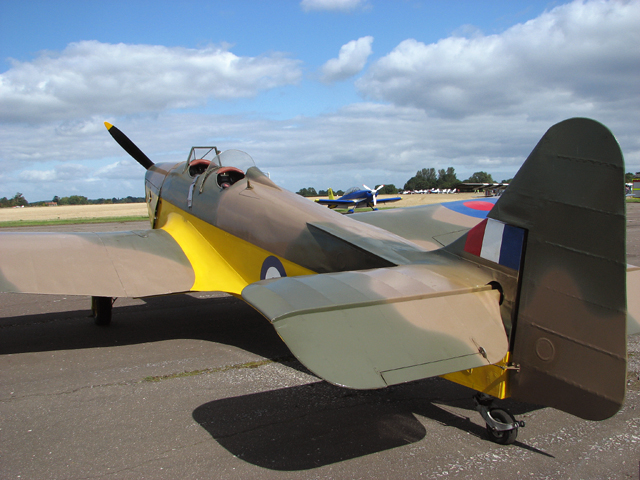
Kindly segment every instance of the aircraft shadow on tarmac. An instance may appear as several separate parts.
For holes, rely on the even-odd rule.
[[[265,468],[284,471],[307,470],[422,441],[442,442],[441,433],[429,432],[415,415],[423,416],[442,425],[455,428],[471,435],[485,439],[485,427],[473,406],[472,391],[439,378],[425,380],[374,391],[359,391],[342,388],[321,382],[213,401],[202,405],[193,411],[193,418],[222,446],[235,456],[249,463]],[[505,401],[505,405],[514,413],[520,415],[540,407]],[[511,448],[521,448],[549,457],[553,456],[518,441]],[[463,415],[453,412],[452,406],[465,409]]]
[[[311,384],[213,401],[198,407],[192,417],[224,448],[245,461],[266,468],[286,471],[310,469],[417,442],[432,435],[414,415],[419,415],[478,437],[485,438],[484,424],[474,409],[471,390],[439,378],[433,378],[374,391],[360,391],[336,387],[321,381]],[[195,298],[189,294],[145,299],[145,304],[114,307],[112,324],[108,328],[94,326],[89,309],[26,315],[0,319],[0,354],[108,347],[176,339],[196,339],[231,345],[284,364],[288,367],[309,373],[291,354],[267,320],[242,301],[232,297]],[[540,408],[507,400],[501,404],[517,415]],[[547,454],[517,441],[514,445],[546,456]],[[464,415],[453,413],[449,407],[464,408]]]
[[[175,295],[171,296],[146,298],[144,305],[114,306],[112,324],[107,327],[97,327],[90,316],[89,301],[87,297],[87,310],[68,311],[28,315],[0,319],[0,354],[121,346],[175,339],[196,339],[232,345],[267,358],[290,357],[290,352],[266,319],[242,301],[230,296],[207,298],[198,298],[188,295]]]

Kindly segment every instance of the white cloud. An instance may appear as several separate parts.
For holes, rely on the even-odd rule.
[[[83,181],[89,174],[89,170],[86,166],[77,164],[58,164],[53,169],[45,170],[25,170],[20,172],[19,178],[25,182],[44,183],[66,182],[79,180]]]
[[[303,0],[299,3],[304,11],[336,11],[349,12],[366,5],[366,0]]]
[[[120,115],[145,112],[157,112],[169,108],[181,108],[204,104],[209,99],[230,99],[252,97],[260,91],[297,83],[302,78],[299,62],[277,53],[258,57],[239,57],[230,52],[227,47],[211,47],[200,49],[143,45],[107,44],[94,41],[71,43],[60,55],[46,52],[32,62],[14,62],[11,69],[0,75],[0,121],[27,122],[80,118],[98,114]]]
[[[216,145],[223,150],[236,148],[247,152],[261,169],[270,172],[273,180],[282,187],[295,191],[303,187],[346,189],[357,184],[393,184],[400,187],[421,168],[441,168],[454,167],[461,180],[478,171],[487,171],[499,180],[511,178],[543,134],[556,121],[532,118],[523,113],[511,115],[484,114],[457,119],[432,117],[419,108],[369,103],[358,103],[319,117],[299,117],[286,121],[239,116],[173,113],[119,120],[116,125],[126,134],[156,163],[184,161],[192,145]],[[104,128],[76,137],[60,137],[53,127],[38,126],[37,131],[25,125],[8,125],[0,134],[0,158],[11,159],[0,187],[0,196],[10,196],[19,191],[30,201],[77,194],[91,198],[143,196],[144,169],[132,160],[111,138]],[[640,140],[637,135],[637,124],[623,120],[625,113],[594,116],[612,129],[623,147],[628,171],[640,171]],[[44,161],[74,163],[62,172],[59,165],[52,167]],[[16,165],[31,172],[25,175]]]
[[[582,116],[602,107],[614,110],[624,103],[640,104],[640,2],[577,1],[556,8],[524,24],[519,24],[498,35],[484,36],[475,34],[472,38],[450,37],[428,45],[411,38],[402,42],[390,53],[377,61],[356,85],[367,98],[420,108],[432,115],[457,118],[486,113],[509,115],[518,112],[551,118],[566,110]]]
[[[141,172],[139,163],[131,159],[127,159],[125,160],[119,161],[112,163],[100,168],[92,174],[92,178],[97,179],[123,179],[130,180],[137,177]]]
[[[322,73],[321,80],[328,83],[345,80],[359,73],[364,67],[368,58],[372,52],[371,46],[373,41],[373,36],[367,36],[349,42],[341,47],[338,58],[329,59],[322,67]]]

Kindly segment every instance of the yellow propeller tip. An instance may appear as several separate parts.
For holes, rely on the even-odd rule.
[[[107,128],[108,131],[113,125],[105,121],[104,123],[106,128]]]

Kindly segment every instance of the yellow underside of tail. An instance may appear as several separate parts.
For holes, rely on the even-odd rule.
[[[507,367],[509,360],[510,353],[508,352],[504,359],[496,364],[465,370],[444,375],[441,377],[448,380],[487,394],[500,399],[508,398],[510,395],[510,387],[509,383],[510,377]]]

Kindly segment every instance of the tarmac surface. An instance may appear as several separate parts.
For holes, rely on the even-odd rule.
[[[608,421],[589,422],[555,410],[506,400],[500,404],[526,423],[514,445],[500,446],[485,438],[485,424],[473,408],[472,391],[436,377],[376,391],[356,391],[331,386],[306,371],[293,357],[266,320],[240,300],[215,292],[144,299],[117,299],[110,327],[97,327],[89,317],[89,297],[0,294],[0,479],[380,479],[384,478],[511,479],[640,479],[640,336],[630,337],[627,399],[623,409]],[[628,263],[640,264],[640,203],[628,205]],[[147,229],[147,222],[53,227],[49,230]]]

